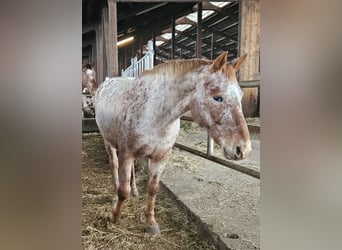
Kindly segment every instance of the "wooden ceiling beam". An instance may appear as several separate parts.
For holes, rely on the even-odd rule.
[[[237,43],[238,43],[237,38],[237,37],[231,35],[225,32],[221,32],[221,31],[213,27],[209,27],[207,24],[203,23],[202,26],[202,28],[215,35],[219,35],[220,36],[225,37]]]
[[[238,16],[235,12],[237,11],[234,9],[233,10],[234,5],[230,6],[229,9],[220,8],[220,7],[214,5],[209,2],[203,2],[203,6],[202,9],[205,10],[212,10],[222,15],[223,16],[230,16],[228,17],[234,18],[238,20]],[[196,5],[192,8],[196,11],[198,10],[198,5]]]

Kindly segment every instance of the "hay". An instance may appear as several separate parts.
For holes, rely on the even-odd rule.
[[[162,191],[158,194],[155,211],[157,220],[161,229],[161,236],[156,236],[150,235],[144,232],[145,217],[144,213],[147,179],[148,178],[141,161],[137,161],[136,174],[137,184],[140,194],[138,197],[129,199],[125,204],[121,219],[118,224],[112,224],[109,220],[108,215],[111,209],[112,195],[112,190],[111,175],[107,157],[101,136],[97,134],[89,134],[83,136],[82,145],[83,147],[82,156],[82,241],[83,249],[91,250],[96,249],[142,249],[146,250],[161,249],[216,249],[199,238],[197,231],[196,225],[191,221],[176,207],[171,199]]]

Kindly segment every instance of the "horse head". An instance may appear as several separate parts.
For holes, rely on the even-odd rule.
[[[251,150],[251,143],[248,128],[243,114],[241,101],[243,93],[236,79],[236,73],[240,66],[246,58],[247,54],[234,60],[231,64],[227,63],[227,52],[220,55],[213,63],[204,70],[203,74],[199,73],[199,83],[196,88],[190,107],[193,119],[202,127],[206,128],[210,135],[223,149],[224,155],[227,159],[236,160],[244,159]]]
[[[82,89],[83,91],[86,87],[89,91],[91,95],[95,95],[95,93],[97,89],[96,77],[96,73],[94,69],[94,66],[89,64],[83,64],[82,67]]]

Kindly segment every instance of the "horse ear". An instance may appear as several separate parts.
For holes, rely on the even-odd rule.
[[[227,64],[227,58],[228,52],[223,52],[222,54],[217,57],[213,63],[212,68],[213,72],[215,72],[219,70],[225,65]]]
[[[231,64],[236,72],[237,71],[238,71],[241,65],[246,59],[248,54],[247,53],[242,56],[233,60],[231,63]]]

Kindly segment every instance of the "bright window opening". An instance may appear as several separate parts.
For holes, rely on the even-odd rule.
[[[165,33],[160,36],[168,40],[171,39],[172,35],[171,33]],[[175,37],[177,34],[178,33],[175,33]]]
[[[202,13],[202,20],[203,20],[215,12],[212,10],[203,10]],[[193,12],[193,13],[188,14],[186,17],[190,20],[194,22],[197,22],[197,12]]]
[[[159,46],[165,42],[163,41],[156,41],[156,46]]]
[[[175,28],[176,30],[183,31],[191,27],[193,25],[187,24],[178,24],[180,25],[176,25]]]
[[[210,2],[210,4],[214,5],[221,8],[229,4],[231,2]]]

